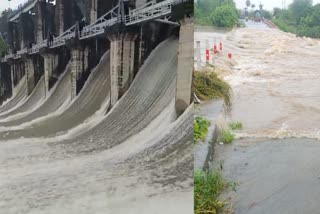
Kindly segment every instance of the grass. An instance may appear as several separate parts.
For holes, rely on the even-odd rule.
[[[237,121],[229,123],[229,128],[230,126],[231,130],[241,130],[243,127],[241,122]]]
[[[222,142],[226,144],[232,143],[235,137],[234,133],[230,130],[222,130],[218,140],[218,142]]]
[[[208,172],[200,171],[195,171],[194,174],[194,214],[206,214],[210,213],[212,214],[221,213],[225,213],[229,211],[225,207],[228,203],[228,201],[219,199],[219,197],[223,191],[228,190],[226,189],[233,188],[235,191],[235,183],[227,182],[224,179],[220,170],[213,170]]]
[[[231,87],[224,81],[218,77],[216,73],[212,72],[203,72],[195,71],[194,74],[194,86],[193,84],[195,94],[202,100],[205,101],[213,99],[223,98],[225,101],[226,105],[230,107],[231,105]]]
[[[208,129],[210,125],[210,121],[204,117],[200,116],[196,116],[194,119],[194,142],[204,141],[208,133]]]

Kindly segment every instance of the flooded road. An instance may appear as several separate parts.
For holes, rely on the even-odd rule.
[[[232,85],[234,92],[233,110],[231,116],[232,120],[242,121],[244,127],[243,133],[257,137],[306,137],[319,139],[320,135],[319,131],[320,125],[320,76],[319,69],[320,45],[319,41],[306,38],[299,38],[294,35],[283,32],[279,30],[271,29],[244,28],[233,32],[228,36],[227,41],[231,46],[240,47],[234,49],[235,59],[238,65],[234,67],[234,72],[225,79]]]
[[[237,133],[238,140],[229,145],[217,145],[214,163],[218,164],[223,163],[223,173],[227,179],[237,183],[236,192],[228,192],[222,197],[229,198],[236,214],[258,214],[265,213],[284,214],[317,213],[320,207],[317,199],[320,193],[319,183],[320,171],[320,160],[317,155],[320,148],[320,73],[319,69],[320,43],[317,39],[302,38],[274,29],[267,28],[265,24],[249,22],[246,28],[237,29],[226,33],[212,33],[208,37],[207,32],[197,32],[195,38],[204,42],[207,38],[217,36],[221,37],[225,49],[215,58],[214,65],[227,71],[219,73],[233,88],[233,106],[229,116],[231,121],[240,121],[243,125],[243,129]],[[233,59],[227,60],[227,53],[232,53]]]
[[[228,33],[211,33],[209,37],[206,33],[196,33],[196,39],[200,40],[204,43],[207,38],[221,38],[224,45],[223,56],[217,57],[216,62],[222,61],[218,66],[222,64],[226,68],[232,69],[224,76],[225,80],[230,83],[233,89],[233,109],[231,113],[231,120],[242,121],[244,128],[238,136],[267,137],[275,138],[288,137],[303,137],[320,139],[320,74],[319,70],[320,64],[320,41],[307,38],[299,38],[292,34],[285,33],[279,30],[267,28],[267,26],[261,23],[255,23],[249,22],[248,27],[235,30]],[[226,59],[227,52],[232,54],[236,65],[233,67],[227,64]]]
[[[291,139],[258,140],[256,139],[243,139],[226,146],[218,146],[216,152],[216,162],[223,161],[224,172],[224,176],[231,181],[236,182],[236,192],[232,191],[224,194],[222,198],[230,198],[235,214],[299,214],[303,213],[308,214],[312,214],[319,213],[320,206],[318,202],[320,195],[320,159],[319,155],[320,149],[320,142],[313,139]]]

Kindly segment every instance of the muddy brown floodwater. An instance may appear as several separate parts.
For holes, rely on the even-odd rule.
[[[262,24],[249,23],[248,27],[234,30],[228,33],[213,33],[203,32],[196,33],[196,40],[201,40],[204,44],[207,40],[211,41],[214,37],[222,40],[224,47],[223,54],[232,53],[233,58],[237,65],[233,67],[229,75],[225,76],[225,80],[231,84],[234,94],[233,105],[233,109],[231,113],[231,120],[242,121],[244,128],[238,137],[268,137],[272,138],[293,137],[303,137],[320,139],[320,69],[320,41],[308,38],[299,38],[292,34],[286,33],[276,29],[272,29],[268,28]]]
[[[239,139],[229,145],[217,145],[214,163],[218,164],[223,163],[223,174],[229,180],[237,183],[236,192],[228,192],[222,197],[229,198],[236,214],[257,214],[266,213],[283,214],[318,213],[319,207],[318,199],[320,192],[319,185],[320,161],[318,153],[320,146],[320,69],[320,44],[319,40],[304,38],[299,38],[292,34],[285,33],[279,30],[267,28],[264,24],[249,22],[246,28],[237,29],[227,33],[212,33],[202,32],[196,33],[195,38],[202,41],[215,36],[221,37],[224,45],[224,50],[215,61],[216,66],[229,68],[228,72],[223,73],[223,77],[233,88],[233,103],[230,120],[243,122],[243,130],[236,134]],[[224,60],[229,52],[233,54],[233,62]]]

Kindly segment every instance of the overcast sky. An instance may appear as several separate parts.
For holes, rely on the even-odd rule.
[[[251,2],[257,5],[261,4],[259,3],[261,2],[264,6],[265,9],[271,10],[275,7],[282,7],[282,0],[251,0]],[[15,9],[18,5],[27,1],[28,0],[11,0],[10,6]],[[0,11],[2,11],[5,9],[9,8],[9,1],[7,0],[0,0],[1,1],[0,6]],[[242,8],[241,9],[245,7],[245,0],[235,0],[236,3],[238,8]],[[293,0],[286,0],[286,4],[288,5],[288,4],[292,3]],[[320,0],[313,0],[314,4],[319,3],[320,3]]]
[[[269,10],[273,10],[274,7],[277,7],[282,8],[282,0],[251,0],[251,3],[255,4],[257,7],[260,3],[261,2],[263,4],[265,9]],[[245,6],[246,8],[245,4],[246,0],[235,0],[237,7],[243,9]],[[286,0],[286,4],[288,5],[292,3],[294,1],[292,0]],[[320,0],[313,0],[314,4],[320,3]]]
[[[9,4],[11,7],[12,8],[17,8],[18,5],[27,1],[28,0],[11,0],[11,3],[8,2],[10,1],[6,0],[0,0],[1,1],[0,6],[0,11],[2,11],[8,8],[9,8]]]

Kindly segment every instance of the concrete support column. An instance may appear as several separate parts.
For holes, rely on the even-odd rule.
[[[128,89],[133,79],[134,71],[134,52],[136,35],[127,33],[125,34],[116,34],[108,36],[108,38],[110,41],[110,53],[111,89],[111,106],[113,106],[118,100]]]
[[[31,94],[35,86],[34,70],[34,66],[33,61],[32,59],[26,59],[25,62],[26,74],[26,78],[28,90],[28,94]]]
[[[98,0],[90,0],[90,12],[89,17],[90,15],[89,19],[90,17],[90,24],[94,23],[97,19],[98,13],[97,15],[97,10]]]
[[[13,63],[10,65],[11,69],[11,79],[12,93],[14,92],[14,88],[15,86],[14,82],[15,74],[15,64]]]
[[[56,30],[58,33],[58,35],[61,35],[64,31],[64,6],[65,0],[56,0],[56,9],[55,14]]]
[[[85,72],[88,68],[89,64],[89,46],[86,46],[85,50],[84,48],[83,60],[84,64],[83,62],[84,67],[83,69]]]
[[[139,58],[138,63],[139,61],[139,68],[143,63],[143,61],[145,53],[145,46],[144,35],[143,31],[144,33],[143,29],[144,31],[143,25],[141,25],[140,30],[139,46]]]
[[[77,81],[80,77],[81,78],[83,70],[83,50],[82,50],[78,48],[75,48],[71,50],[71,63],[72,61],[71,69],[71,98],[74,99],[77,95]]]
[[[54,62],[55,56],[54,54],[47,53],[42,55],[43,59],[44,57],[44,72],[45,90],[46,96],[47,96],[49,91],[49,87],[50,77],[51,77],[53,72],[56,67]]]
[[[121,95],[125,93],[127,91],[133,80],[134,74],[134,59],[135,47],[135,43],[136,35],[128,34],[125,35],[123,42],[123,60],[122,58],[123,70],[122,75],[121,90],[124,92],[121,92]]]
[[[183,113],[188,107],[192,101],[192,81],[194,62],[193,58],[194,58],[193,50],[194,50],[193,44],[194,38],[194,29],[193,20],[190,18],[186,18],[181,21],[180,34],[179,40],[178,55],[177,77],[176,92],[176,109],[178,114]]]
[[[36,42],[38,43],[43,41],[43,15],[42,11],[41,2],[38,2],[36,6],[36,25],[35,32]]]

